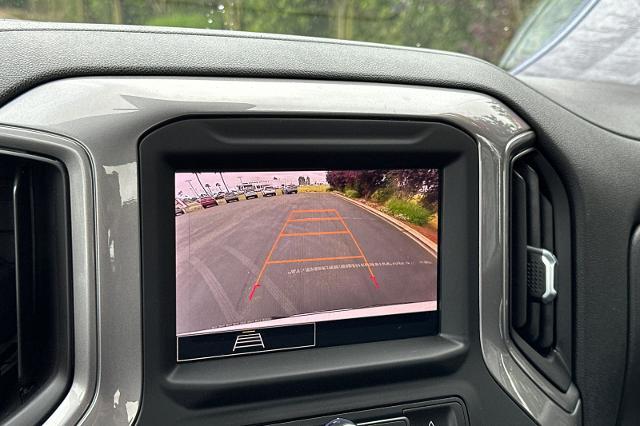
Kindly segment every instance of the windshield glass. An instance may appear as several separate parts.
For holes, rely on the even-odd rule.
[[[500,63],[512,40],[519,39],[519,46],[523,44],[522,38],[514,38],[530,17],[536,16],[536,28],[544,26],[545,31],[536,31],[535,46],[518,47],[517,54],[511,50],[508,60],[501,63],[509,69],[523,61],[556,33],[561,25],[582,2],[578,0],[219,0],[215,1],[205,0],[0,0],[0,18],[45,21],[163,26],[286,34],[362,41],[451,51],[472,55],[496,64]],[[545,26],[540,21],[546,17],[553,22]],[[558,8],[549,7],[556,4],[565,5]],[[541,13],[551,10],[555,13]]]

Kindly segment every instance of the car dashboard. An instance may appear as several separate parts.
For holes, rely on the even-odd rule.
[[[16,283],[29,279],[23,270],[49,271],[44,253],[66,268],[54,276],[32,278],[34,286],[45,285],[57,303],[45,321],[57,328],[41,350],[53,360],[34,376],[34,389],[25,402],[6,409],[8,424],[108,424],[333,425],[632,424],[637,414],[629,400],[637,389],[637,207],[640,200],[635,173],[640,155],[636,139],[589,122],[506,73],[480,60],[441,52],[296,37],[132,28],[117,31],[98,25],[12,23],[0,36],[5,47],[0,88],[0,161],[7,172],[2,196],[13,223],[1,236],[15,248]],[[248,321],[246,326],[225,307],[223,270],[232,271],[233,262],[206,260],[219,255],[213,251],[185,264],[190,274],[205,262],[217,275],[213,278],[180,278],[182,227],[207,213],[211,217],[200,230],[238,259],[256,251],[257,264],[228,274],[228,286],[244,285],[234,310],[264,302],[269,295],[293,305],[291,312],[309,314],[302,307],[310,299],[330,298],[324,292],[274,295],[277,268],[309,254],[289,270],[288,280],[305,267],[329,268],[327,259],[348,270],[340,288],[363,280],[371,292],[386,285],[401,287],[431,279],[434,291],[428,319],[407,314],[392,323],[349,317],[350,323],[305,319],[307,341],[290,322],[284,328]],[[285,171],[401,170],[437,170],[440,185],[437,235],[423,245],[433,255],[432,268],[399,278],[384,271],[382,263],[400,258],[390,235],[371,245],[353,217],[359,211],[349,194],[306,194],[311,178],[286,182]],[[342,238],[349,252],[325,255],[323,244],[310,253],[295,247],[279,258],[278,252],[304,222],[339,222],[337,227],[306,230],[305,242]],[[178,199],[177,175],[223,177],[215,193],[194,179],[194,200]],[[266,204],[253,228],[232,239],[234,218]],[[234,194],[230,187],[255,170],[269,176],[270,181]],[[207,281],[217,303],[202,307],[194,289],[198,281]],[[222,312],[195,326],[180,322],[196,309]],[[302,204],[288,209],[287,216],[264,219],[283,202]],[[18,184],[24,172],[30,175],[23,198]],[[27,211],[35,218],[29,226],[16,219]],[[24,249],[25,234],[40,251]],[[38,343],[23,333],[24,349]],[[192,207],[202,191],[209,202]],[[225,211],[236,212],[225,221],[216,219]],[[254,234],[272,229],[263,242]],[[49,196],[38,206],[38,190]],[[327,286],[339,278],[323,274]],[[269,343],[275,334],[287,343]],[[321,195],[330,201],[313,207]],[[226,334],[197,333],[204,328]]]

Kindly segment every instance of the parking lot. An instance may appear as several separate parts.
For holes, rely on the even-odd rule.
[[[410,303],[436,300],[437,282],[437,265],[436,256],[401,230],[384,219],[341,197],[330,193],[305,193],[247,200],[222,205],[176,217],[177,275],[177,332],[181,334],[254,321],[262,321],[306,313]]]

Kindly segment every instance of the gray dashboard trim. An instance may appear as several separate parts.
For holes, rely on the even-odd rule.
[[[141,302],[137,159],[138,139],[148,129],[164,121],[187,115],[234,115],[267,114],[409,117],[447,122],[465,130],[478,142],[480,162],[480,315],[480,332],[485,363],[495,379],[530,416],[540,423],[570,425],[579,423],[580,403],[578,394],[561,395],[511,346],[503,324],[506,302],[505,204],[507,163],[512,150],[524,143],[531,144],[533,135],[526,123],[502,103],[488,96],[470,91],[392,84],[264,79],[161,77],[85,77],[55,81],[35,88],[0,108],[0,123],[62,134],[81,142],[91,157],[96,183],[97,256],[100,327],[100,350],[101,360],[97,396],[83,423],[95,423],[97,419],[117,419],[123,412],[129,422],[133,422],[138,411],[142,384],[140,306]]]

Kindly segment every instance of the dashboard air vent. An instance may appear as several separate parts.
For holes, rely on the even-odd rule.
[[[51,410],[67,388],[71,364],[70,295],[67,192],[65,173],[61,166],[54,161],[24,154],[0,152],[0,421],[19,424],[37,424]]]
[[[517,156],[512,165],[511,178],[511,336],[518,347],[535,367],[562,391],[566,391],[571,383],[570,375],[572,306],[571,257],[571,230],[567,197],[561,182],[556,173],[539,153],[533,151]]]

